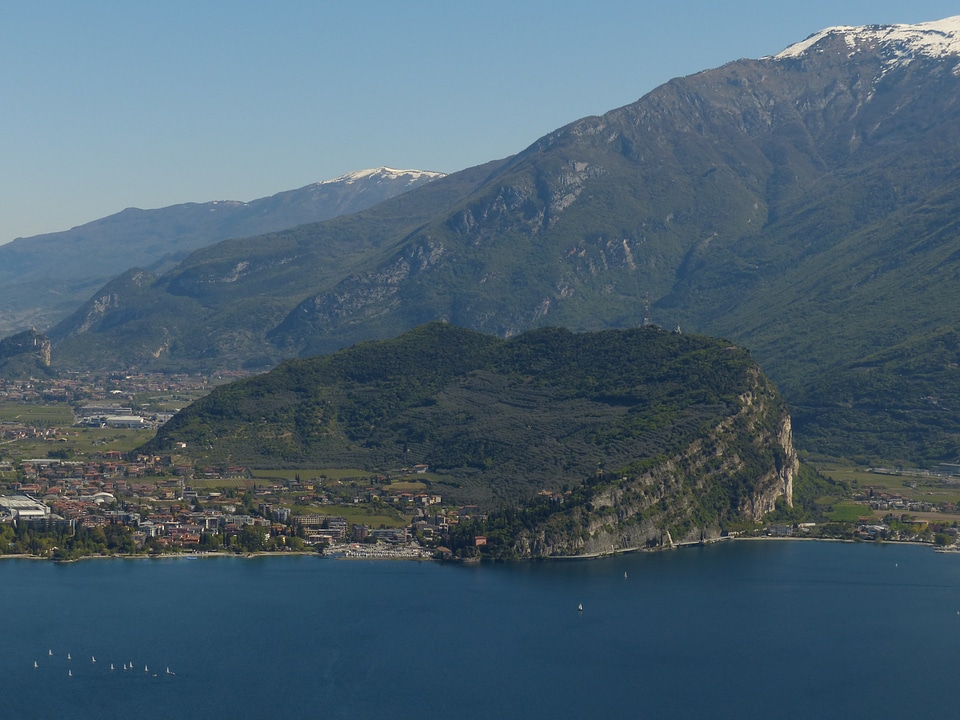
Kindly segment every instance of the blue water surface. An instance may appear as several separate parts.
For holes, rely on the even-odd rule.
[[[141,560],[92,560],[63,565],[23,560],[0,560],[0,709],[8,718],[200,718],[204,717],[449,718],[788,718],[917,717],[925,709],[954,707],[953,661],[960,636],[960,557],[914,546],[772,541],[735,543],[589,561],[460,566],[428,562],[331,560],[312,556]]]

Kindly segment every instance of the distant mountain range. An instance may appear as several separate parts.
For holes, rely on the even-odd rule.
[[[174,266],[192,251],[228,238],[257,235],[357,212],[444,175],[420,170],[397,170],[383,167],[351,173],[249,202],[225,201],[189,203],[151,210],[132,208],[66,231],[15,240],[0,247],[0,336],[31,326],[46,328],[74,311],[107,281],[134,266],[157,272]]]
[[[748,347],[792,404],[798,445],[810,453],[924,462],[960,456],[960,114],[960,17],[919,25],[830,28],[771,57],[742,60],[666,83],[631,105],[565,125],[512,157],[450,175],[353,215],[254,238],[228,240],[195,252],[163,274],[132,270],[106,284],[80,310],[50,330],[54,367],[133,366],[148,368],[269,367],[281,358],[329,352],[363,339],[391,337],[434,318],[505,337],[548,324],[583,330],[640,325],[647,314],[656,323],[729,338]]]

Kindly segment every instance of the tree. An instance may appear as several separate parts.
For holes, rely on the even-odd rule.
[[[239,537],[240,549],[245,552],[258,552],[264,550],[266,543],[265,531],[262,527],[251,525],[247,525],[241,531]]]

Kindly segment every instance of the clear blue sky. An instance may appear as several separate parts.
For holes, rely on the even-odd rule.
[[[182,202],[227,199],[247,201],[355,170],[382,165],[450,172],[518,152],[544,134],[571,121],[630,103],[665,81],[740,58],[770,55],[826,26],[929,21],[960,13],[960,6],[945,0],[730,0],[722,3],[706,0],[344,0],[340,1],[2,0],[0,14],[0,241],[70,228],[129,207],[154,208]]]

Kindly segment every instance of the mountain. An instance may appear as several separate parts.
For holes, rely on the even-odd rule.
[[[363,170],[249,202],[224,201],[189,203],[151,210],[129,209],[66,231],[15,240],[0,247],[0,334],[7,334],[25,325],[49,326],[75,310],[108,280],[134,266],[156,271],[174,266],[192,251],[231,237],[252,236],[360,211],[443,175],[419,170],[397,170],[383,167],[372,170]]]
[[[121,367],[142,366],[166,369],[237,367],[267,369],[285,355],[267,336],[303,297],[318,286],[337,284],[344,274],[381,252],[384,233],[415,234],[440,208],[456,202],[483,183],[495,163],[463,171],[407,192],[408,202],[386,201],[367,211],[259,237],[230,240],[194,252],[178,266],[160,276],[135,268],[109,282],[77,311],[48,332],[57,349],[55,362],[61,367]]]
[[[577,334],[557,328],[537,329],[507,340],[433,322],[388,341],[362,343],[329,355],[285,362],[267,374],[221,386],[174,417],[142,451],[180,454],[177,463],[239,463],[255,467],[278,463],[309,468],[347,467],[388,474],[422,463],[443,479],[436,489],[446,500],[481,503],[485,508],[512,507],[555,492],[549,505],[559,512],[522,554],[577,554],[616,546],[637,548],[669,531],[677,540],[718,534],[721,523],[760,518],[782,497],[789,503],[797,465],[785,403],[747,353],[725,341],[649,328]],[[573,513],[577,530],[562,534]],[[572,487],[570,498],[557,502]]]
[[[665,84],[628,106],[561,127],[510,158],[450,175],[361,213],[262,237],[227,241],[194,253],[170,272],[122,277],[98,292],[83,309],[51,330],[55,366],[136,364],[143,367],[266,367],[277,359],[329,352],[365,339],[390,337],[435,318],[505,338],[547,324],[583,330],[640,325],[647,313],[654,323],[728,338],[750,349],[792,404],[798,444],[811,453],[930,462],[960,455],[960,345],[955,329],[960,323],[960,238],[957,218],[960,199],[960,17],[920,25],[829,28],[771,57],[740,60]]]

